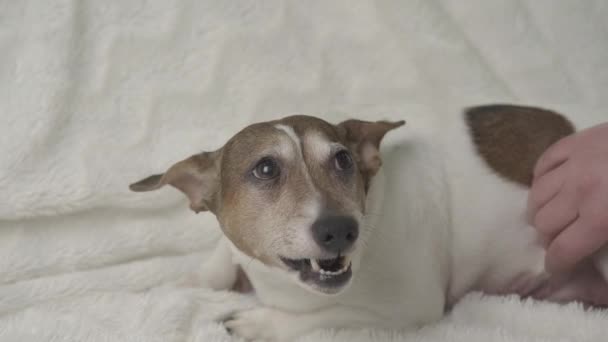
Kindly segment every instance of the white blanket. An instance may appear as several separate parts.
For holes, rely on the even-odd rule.
[[[603,0],[465,1],[450,0],[338,1],[56,0],[0,1],[0,341],[227,341],[231,339],[213,319],[235,309],[253,305],[253,299],[225,292],[175,286],[175,281],[196,270],[219,234],[211,214],[193,215],[182,196],[172,189],[143,194],[129,193],[128,183],[164,169],[173,162],[200,150],[216,148],[247,123],[295,113],[315,114],[336,121],[349,117],[370,118],[456,115],[463,106],[501,101],[545,106],[576,115],[580,128],[599,119],[608,120],[608,2]],[[435,325],[409,334],[381,331],[315,332],[303,341],[439,341],[603,341],[608,339],[608,313],[588,312],[573,304],[568,307],[472,294],[456,306],[454,313]]]

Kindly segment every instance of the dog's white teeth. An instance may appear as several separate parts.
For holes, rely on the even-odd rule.
[[[315,259],[310,259],[312,270],[316,272],[323,272],[323,271],[318,263]]]
[[[343,268],[335,272],[335,274],[341,274],[347,271],[348,267],[348,264],[346,264]]]
[[[319,269],[315,271],[325,276],[332,276],[339,275],[347,271],[350,265],[350,262],[349,264],[344,265],[342,269],[335,271],[331,271],[325,270],[319,267]]]

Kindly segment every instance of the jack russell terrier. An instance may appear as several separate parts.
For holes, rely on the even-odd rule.
[[[248,340],[287,341],[318,328],[379,327],[399,329],[414,328],[439,319],[456,301],[472,290],[493,294],[513,294],[558,302],[579,301],[596,306],[608,305],[608,254],[605,247],[594,259],[568,275],[549,275],[544,269],[544,241],[526,219],[527,192],[537,159],[552,143],[574,132],[574,127],[564,116],[545,109],[508,105],[489,105],[470,108],[431,127],[413,127],[407,135],[398,130],[386,136],[381,153],[380,145],[385,135],[406,122],[348,120],[337,125],[309,116],[292,116],[274,121],[253,124],[240,131],[219,150],[197,154],[173,165],[166,173],[151,176],[129,186],[134,191],[152,191],[168,184],[180,190],[189,198],[192,211],[211,211],[218,219],[224,236],[203,267],[202,284],[215,289],[230,289],[246,275],[262,306],[233,314],[223,322],[229,331]]]

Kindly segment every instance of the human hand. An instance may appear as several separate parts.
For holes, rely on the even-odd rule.
[[[549,148],[540,158],[536,165],[528,202],[528,212],[535,228],[549,241],[545,261],[547,270],[552,273],[567,271],[608,243],[608,122],[582,131],[562,139]]]

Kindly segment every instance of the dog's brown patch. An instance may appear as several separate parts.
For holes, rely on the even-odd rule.
[[[465,117],[478,152],[490,167],[500,175],[510,180],[525,186],[530,186],[533,178],[533,171],[538,158],[553,144],[562,138],[576,132],[573,124],[562,115],[549,110],[532,107],[498,104],[473,107],[465,110]]]

